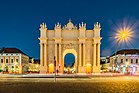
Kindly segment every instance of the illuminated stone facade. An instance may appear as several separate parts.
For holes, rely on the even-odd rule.
[[[120,72],[124,74],[128,74],[126,73],[131,74],[139,73],[139,49],[123,49],[118,51],[117,52],[117,53],[112,55],[110,58],[110,66],[112,71],[115,71]]]
[[[20,74],[28,71],[27,70],[27,69],[29,61],[29,57],[24,53],[18,49],[16,48],[2,48],[0,51],[0,69],[6,73],[16,73]]]
[[[74,54],[75,58],[75,62],[74,66],[76,74],[77,73],[99,73],[100,71],[100,44],[101,44],[100,40],[102,39],[100,36],[100,29],[101,31],[100,24],[98,22],[94,24],[94,29],[92,30],[86,30],[86,24],[82,22],[83,23],[79,24],[79,27],[75,26],[69,19],[69,21],[66,25],[62,27],[60,23],[57,23],[54,28],[54,30],[48,30],[46,24],[44,23],[43,22],[40,26],[40,39],[39,37],[40,43],[40,73],[53,73],[54,71],[54,55],[56,58],[56,69],[61,73],[65,72],[64,71],[64,58],[67,53],[71,53]]]

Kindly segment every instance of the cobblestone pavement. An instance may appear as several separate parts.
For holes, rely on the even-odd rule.
[[[117,77],[95,77],[77,78],[58,78],[56,82],[55,83],[53,78],[0,78],[0,93],[139,93],[139,77],[135,76],[119,76]]]

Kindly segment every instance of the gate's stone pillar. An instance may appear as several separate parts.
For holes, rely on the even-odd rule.
[[[79,44],[79,66],[82,66],[82,55],[81,44]]]
[[[48,56],[47,51],[48,53],[47,48],[47,44],[45,42],[44,47],[44,65],[47,73],[48,71],[48,62],[47,58]]]
[[[93,65],[95,68],[96,64],[96,43],[94,43],[93,46]]]
[[[97,65],[99,68],[100,64],[100,43],[98,43],[97,46]]]
[[[55,55],[56,65],[56,69],[58,65],[57,62],[58,62],[57,57],[57,43],[55,43]]]
[[[86,66],[86,47],[84,42],[83,47],[83,66]]]
[[[94,63],[93,66],[93,72],[95,73],[99,73],[100,71],[100,44],[99,44],[101,39],[102,39],[100,36],[100,29],[101,31],[100,23],[96,22],[98,23],[94,24],[94,28],[93,32],[94,30],[94,35],[93,40],[94,46],[93,50],[94,48],[94,53],[93,53],[94,55],[93,58],[94,56],[93,60],[94,58],[93,63]],[[96,55],[96,56],[95,57],[95,55]]]
[[[59,66],[58,64],[59,68],[59,72],[62,73],[63,73],[63,72],[62,59],[61,48],[61,44],[59,44]]]

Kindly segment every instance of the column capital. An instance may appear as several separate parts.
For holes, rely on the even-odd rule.
[[[45,44],[43,45],[48,45],[48,43],[39,43],[40,45]]]
[[[91,39],[96,40],[101,40],[103,38],[101,37],[94,37]]]

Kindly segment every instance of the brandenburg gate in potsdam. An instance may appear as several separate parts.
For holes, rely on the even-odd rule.
[[[40,25],[40,39],[39,37],[40,43],[40,73],[53,73],[54,71],[54,57],[55,55],[56,63],[56,69],[57,69],[59,73],[64,73],[64,59],[66,54],[71,53],[75,56],[75,62],[73,66],[75,68],[75,72],[78,73],[99,73],[100,71],[100,48],[101,42],[100,42],[102,38],[101,39],[100,34],[101,28],[100,23],[96,22],[94,25],[94,28],[91,30],[87,30],[86,28],[86,24],[82,22],[78,27],[73,24],[71,20],[69,20],[69,22],[65,25],[63,26],[59,23],[55,24],[54,30],[48,30],[45,22]]]

